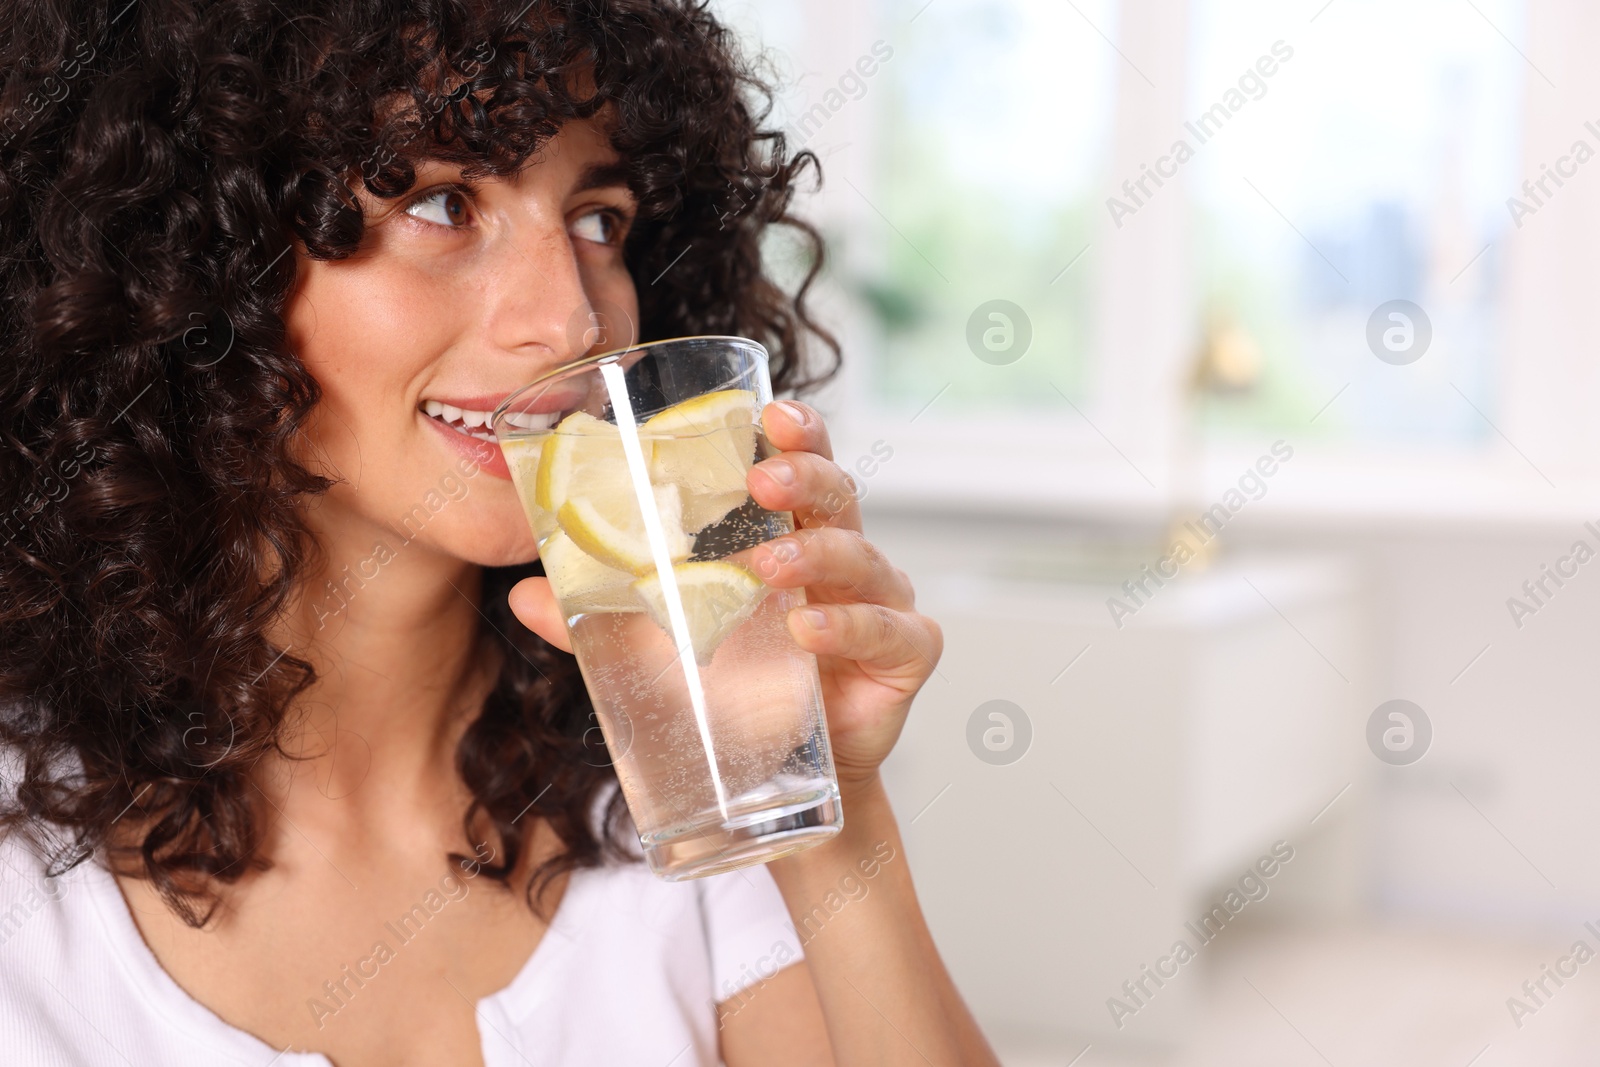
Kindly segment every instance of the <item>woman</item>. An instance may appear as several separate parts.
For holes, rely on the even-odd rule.
[[[803,528],[757,561],[772,586],[805,588],[811,605],[789,619],[797,642],[819,655],[847,825],[833,841],[769,865],[674,885],[645,871],[524,517],[480,417],[502,396],[545,370],[635,334],[745,333],[770,346],[779,390],[806,386],[804,284],[793,300],[763,275],[759,245],[812,160],[763,129],[730,36],[696,0],[541,0],[467,4],[6,3],[0,201],[4,229],[3,548],[1,621],[0,1061],[9,1064],[646,1064],[995,1063],[938,957],[919,911],[878,769],[940,652],[938,625],[916,613],[908,580],[859,536],[860,516],[816,410],[786,401],[763,413],[777,455],[754,468],[748,488],[763,507],[794,512]]]

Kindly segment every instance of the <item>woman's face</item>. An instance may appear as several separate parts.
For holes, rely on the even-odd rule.
[[[637,316],[637,296],[621,250],[635,207],[602,128],[593,122],[570,122],[519,174],[484,180],[465,192],[456,166],[435,161],[419,163],[414,191],[399,201],[381,201],[358,189],[370,222],[360,249],[342,262],[303,258],[286,313],[289,344],[322,388],[322,398],[306,427],[305,462],[338,480],[312,518],[320,533],[348,530],[364,552],[368,535],[393,554],[414,543],[483,566],[526,562],[536,555],[530,530],[485,417],[504,396],[550,368],[600,349],[630,343]],[[594,329],[596,310],[611,331]]]

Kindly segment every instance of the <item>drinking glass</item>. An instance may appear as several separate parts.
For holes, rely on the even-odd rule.
[[[826,725],[816,658],[796,645],[786,626],[786,612],[805,601],[801,591],[768,588],[751,562],[751,548],[793,530],[791,515],[763,509],[748,496],[745,477],[752,464],[775,453],[762,432],[759,415],[772,396],[765,348],[739,337],[690,337],[630,346],[559,367],[506,397],[490,419],[524,507],[649,866],[660,878],[677,881],[762,863],[819,843],[842,829],[842,810]]]

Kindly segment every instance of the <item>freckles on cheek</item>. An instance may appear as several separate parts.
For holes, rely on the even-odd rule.
[[[328,400],[359,390],[359,401],[368,404],[404,399],[417,376],[449,346],[452,326],[447,310],[453,302],[441,278],[404,263],[378,256],[358,263],[316,264],[305,288],[296,298],[296,312],[291,319],[291,336],[303,361],[322,386]]]

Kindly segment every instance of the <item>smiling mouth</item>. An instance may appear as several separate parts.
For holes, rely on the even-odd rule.
[[[433,400],[426,400],[420,407],[424,414],[463,435],[495,444],[497,438],[488,424],[492,412],[465,409]],[[506,422],[527,430],[538,430],[547,429],[555,423],[555,414],[532,414],[511,412],[506,415]]]

